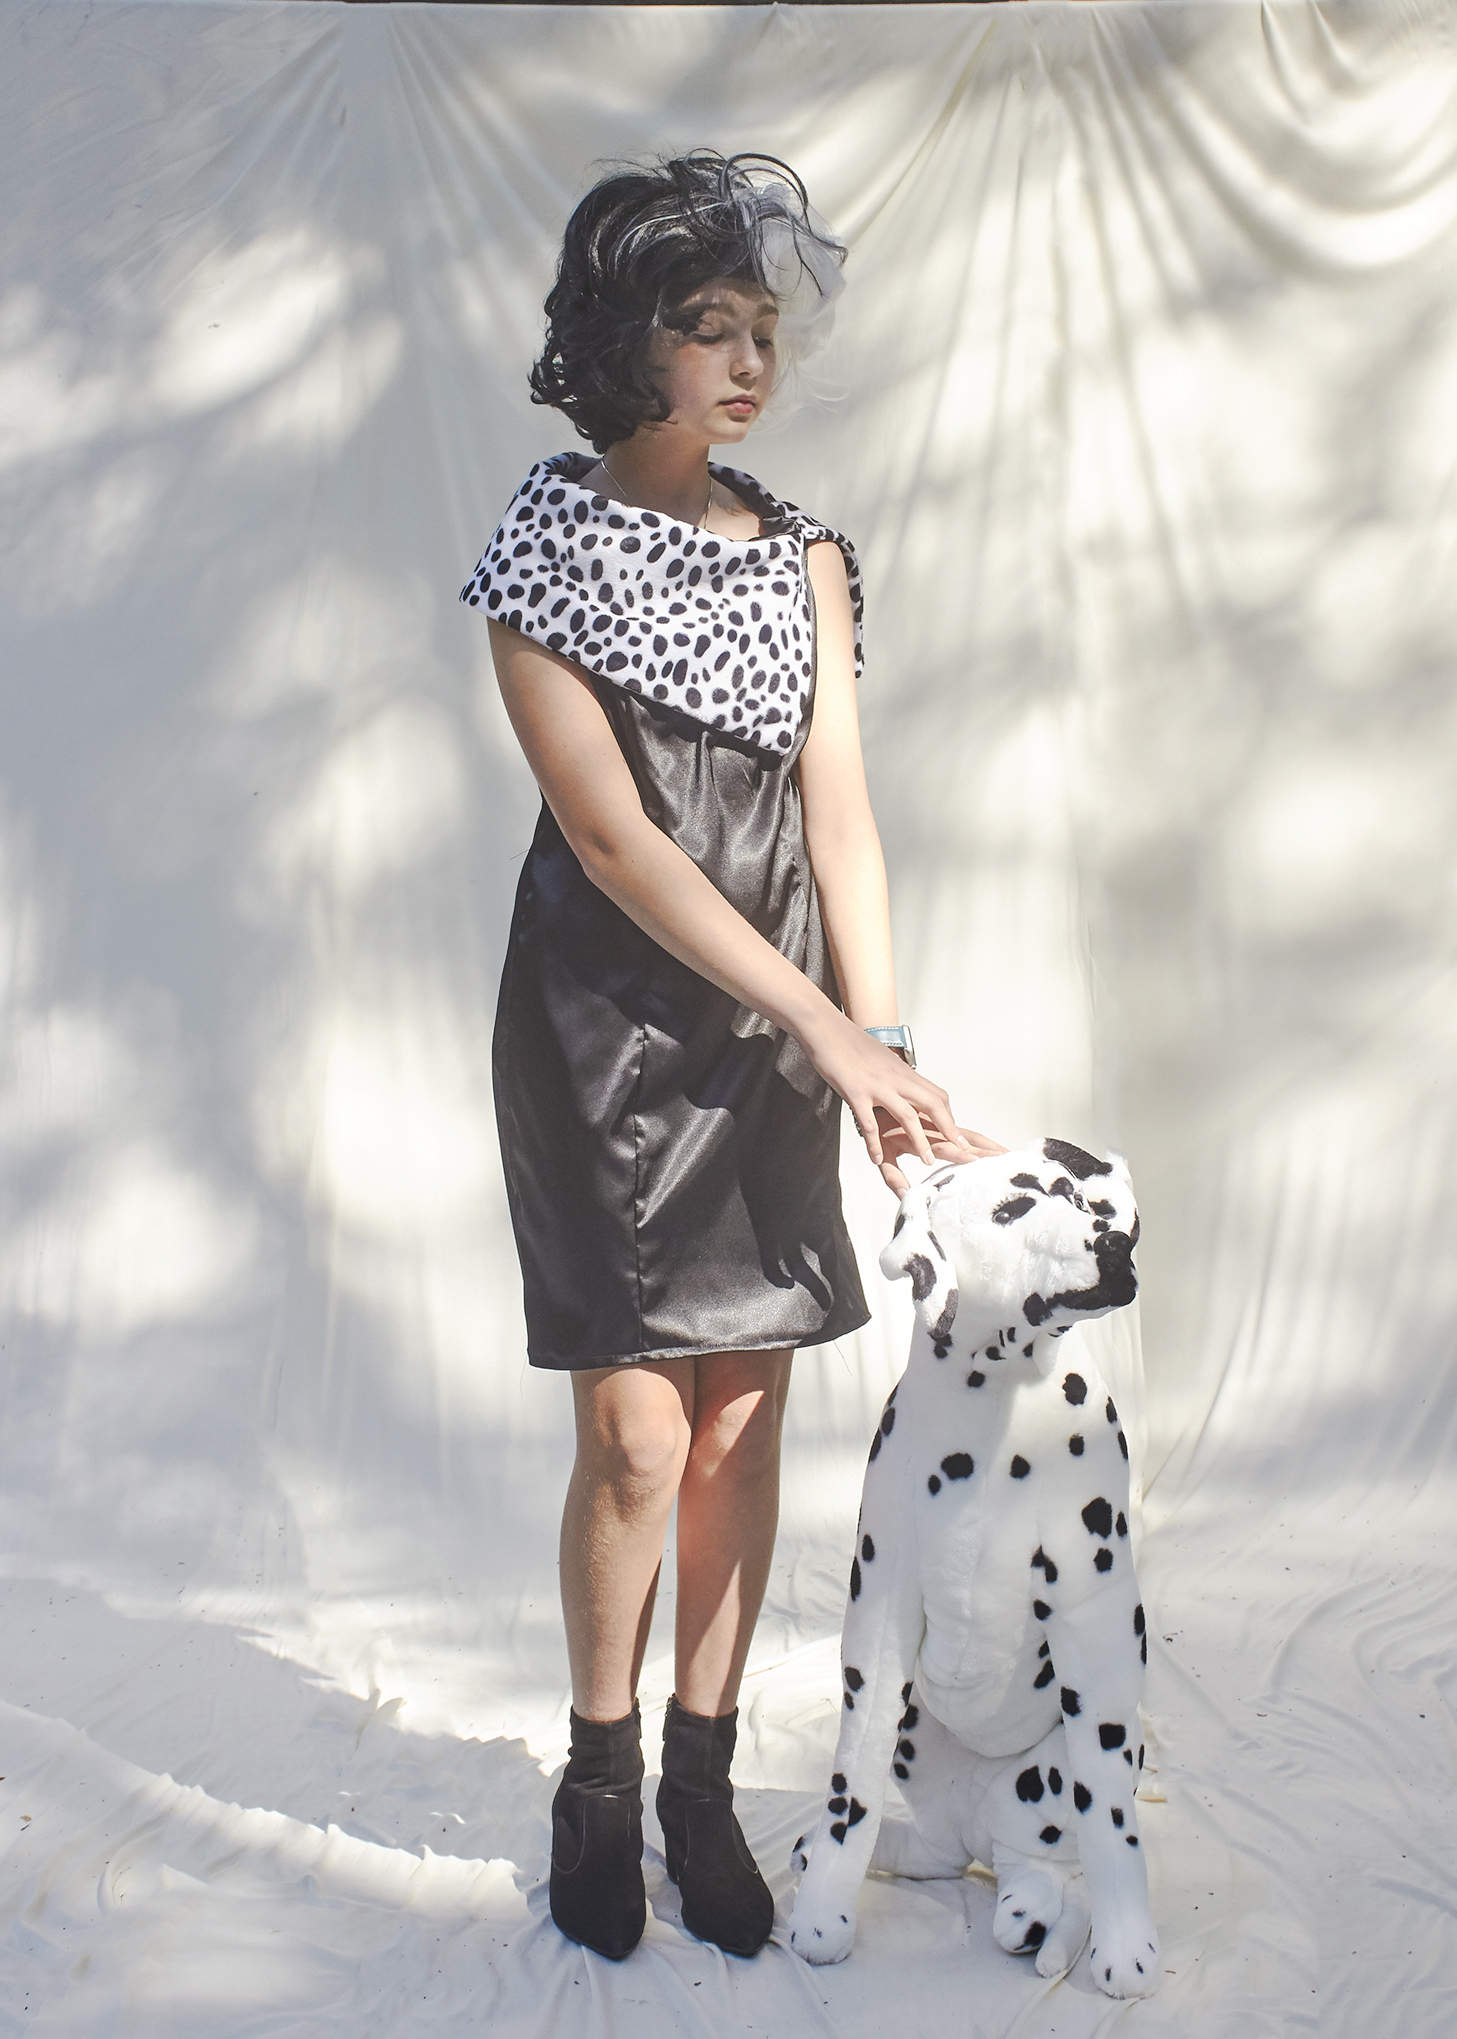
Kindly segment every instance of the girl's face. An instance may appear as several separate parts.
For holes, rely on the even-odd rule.
[[[742,440],[768,400],[776,377],[775,336],[778,308],[759,285],[720,278],[692,293],[678,309],[694,322],[685,329],[659,327],[652,337],[648,352],[648,372],[672,408],[668,421],[639,429],[682,433],[705,445]]]

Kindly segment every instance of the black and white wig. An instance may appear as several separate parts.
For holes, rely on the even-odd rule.
[[[810,207],[804,184],[789,166],[770,156],[698,150],[645,167],[630,167],[605,177],[582,199],[568,222],[554,286],[546,300],[547,342],[530,375],[533,401],[563,411],[600,454],[647,422],[665,420],[668,410],[646,371],[647,346],[656,329],[690,332],[695,318],[681,309],[685,299],[711,280],[730,279],[762,287],[779,305],[778,349],[782,370],[813,351],[826,338],[846,252]]]

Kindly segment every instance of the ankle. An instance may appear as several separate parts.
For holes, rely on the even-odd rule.
[[[570,1713],[570,1748],[563,1781],[580,1789],[628,1790],[640,1784],[645,1771],[641,1746],[641,1717],[636,1700],[627,1714],[613,1721],[597,1721],[584,1718],[573,1708]]]

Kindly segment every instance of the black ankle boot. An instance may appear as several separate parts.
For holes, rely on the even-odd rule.
[[[646,1907],[642,1875],[641,1784],[644,1772],[639,1709],[635,1702],[630,1715],[609,1723],[586,1721],[572,1711],[570,1757],[552,1806],[553,1839],[549,1888],[551,1916],[567,1938],[618,1961],[636,1947],[645,1927]]]
[[[737,1710],[718,1718],[694,1715],[682,1707],[674,1696],[668,1702],[664,1733],[663,1772],[656,1803],[664,1835],[668,1874],[681,1890],[683,1923],[693,1935],[735,1955],[756,1954],[772,1932],[775,1906],[733,1813],[729,1768],[736,1740]]]

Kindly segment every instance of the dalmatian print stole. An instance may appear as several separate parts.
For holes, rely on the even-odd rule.
[[[714,464],[711,472],[761,516],[761,536],[751,540],[728,539],[648,510],[633,509],[583,487],[575,478],[595,464],[584,454],[566,451],[531,467],[460,598],[617,686],[775,756],[790,751],[812,702],[814,609],[805,550],[815,540],[833,540],[844,555],[854,614],[856,675],[861,671],[862,581],[849,539],[764,490],[751,476]]]

